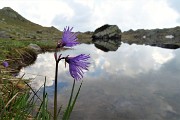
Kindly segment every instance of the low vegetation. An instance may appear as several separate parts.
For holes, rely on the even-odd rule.
[[[37,92],[32,90],[30,86],[29,85],[28,86],[29,80],[25,80],[21,78],[16,78],[10,74],[9,75],[10,68],[3,68],[3,66],[0,66],[1,70],[0,77],[0,110],[1,108],[0,115],[0,119],[3,120],[26,120],[39,119],[48,120],[52,117],[51,116],[50,112],[48,112],[47,107],[47,95],[45,91],[46,91],[44,86],[43,95],[41,98],[37,96]],[[37,107],[37,103],[41,105],[39,105]],[[45,87],[45,82],[44,85]]]

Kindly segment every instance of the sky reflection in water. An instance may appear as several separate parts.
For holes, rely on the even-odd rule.
[[[65,56],[70,54],[75,56],[82,53],[89,54],[91,55],[91,65],[88,72],[85,73],[83,85],[76,106],[72,115],[73,120],[85,119],[86,120],[109,120],[113,119],[124,120],[141,120],[139,119],[148,120],[180,120],[180,79],[180,49],[172,50],[142,45],[136,45],[134,44],[130,45],[122,43],[116,52],[104,52],[94,47],[93,43],[90,45],[82,44],[71,49],[60,52]],[[47,76],[47,81],[48,91],[51,95],[50,102],[53,101],[52,98],[55,66],[55,62],[53,53],[39,54],[36,63],[21,70],[21,75],[24,71],[26,73],[25,77],[29,78],[29,77],[33,78],[37,75],[32,75],[32,73],[42,75],[42,76],[37,76],[35,80],[33,80],[32,85],[34,89],[38,89],[44,82],[44,76]],[[66,104],[73,80],[70,75],[68,69],[64,67],[64,62],[61,61],[59,65],[59,78],[58,80],[59,84],[60,100],[61,104]]]

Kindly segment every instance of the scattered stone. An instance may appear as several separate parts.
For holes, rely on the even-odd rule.
[[[28,49],[29,48],[33,49],[36,53],[38,53],[42,52],[42,49],[36,44],[32,44],[32,43],[28,45]]]
[[[36,30],[36,33],[41,34],[44,32],[42,30],[38,30],[37,32]]]
[[[7,34],[6,31],[0,31],[0,38],[10,38],[10,35]]]

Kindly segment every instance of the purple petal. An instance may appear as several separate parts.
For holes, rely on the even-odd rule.
[[[64,30],[62,37],[62,45],[64,46],[71,47],[76,45],[80,43],[76,41],[79,39],[77,38],[77,34],[72,32],[71,32],[73,28],[74,27],[70,28],[69,26],[67,27],[65,27]]]
[[[83,74],[84,74],[83,70],[88,70],[87,68],[89,67],[90,63],[86,61],[90,58],[90,55],[81,54],[75,57],[68,57],[66,58],[66,62],[69,63],[69,70],[72,77],[76,80],[83,78]]]

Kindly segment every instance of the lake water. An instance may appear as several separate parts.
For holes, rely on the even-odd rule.
[[[136,45],[134,44],[130,45],[122,43],[117,51],[104,52],[97,48],[92,44],[88,45],[86,44],[82,44],[61,52],[63,56],[70,55],[75,56],[82,53],[91,55],[91,60],[90,58],[91,65],[88,72],[84,73],[83,83],[81,91],[71,117],[72,120],[180,120],[180,49],[173,50],[141,45]],[[49,100],[50,104],[49,109],[53,109],[53,94],[54,86],[53,88],[55,66],[54,53],[48,52],[43,54],[39,54],[35,64],[22,69],[20,74],[26,73],[24,77],[27,78],[34,78],[31,84],[34,89],[38,89],[44,82],[44,76],[47,76],[47,91],[49,94]],[[69,74],[68,67],[64,68],[64,63],[62,60],[59,65],[58,92],[58,105],[63,105],[64,109],[69,97],[73,80]],[[76,86],[79,86],[80,82],[77,82]]]

